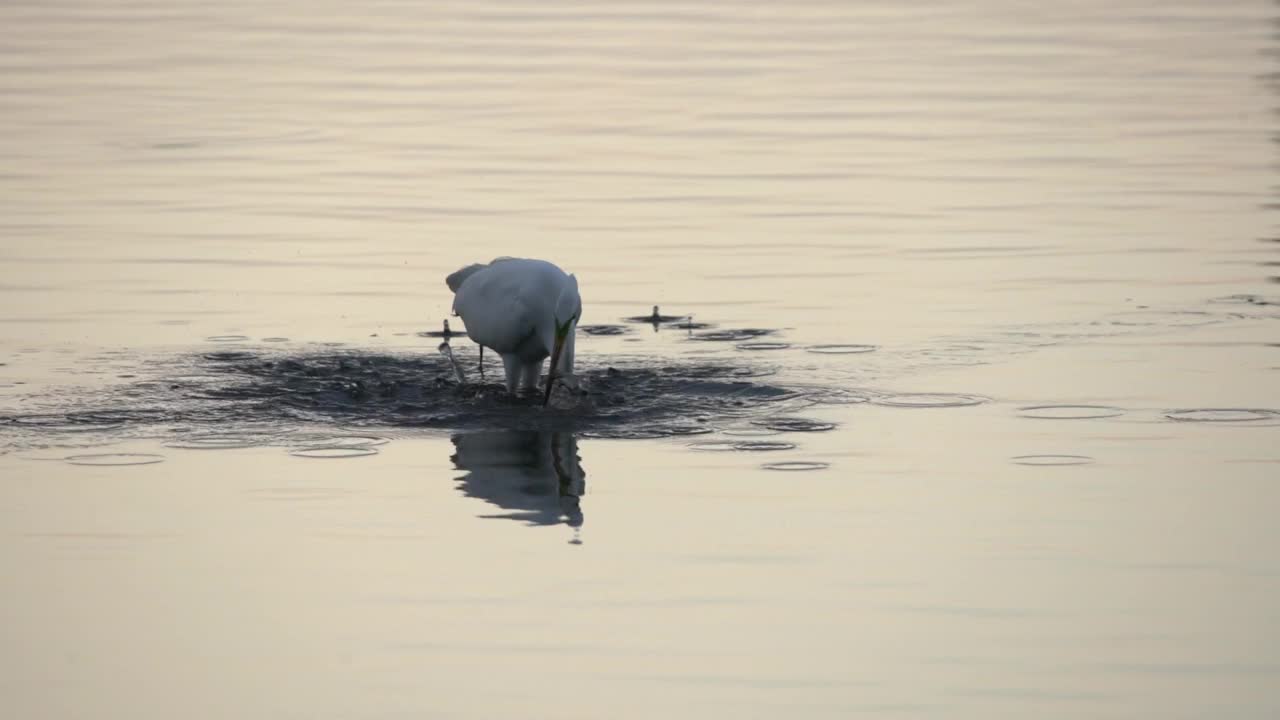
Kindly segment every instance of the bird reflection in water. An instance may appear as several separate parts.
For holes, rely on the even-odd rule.
[[[584,521],[579,499],[585,492],[585,473],[581,467],[575,435],[566,432],[510,431],[487,431],[454,435],[452,439],[456,451],[451,459],[456,467],[468,473],[459,478],[459,488],[466,496],[481,499],[507,512],[481,517],[520,520],[532,525],[550,525],[565,524],[575,529],[572,544],[581,544],[580,529]]]

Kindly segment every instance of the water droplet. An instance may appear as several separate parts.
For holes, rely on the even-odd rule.
[[[1255,423],[1280,419],[1280,412],[1269,409],[1223,408],[1204,408],[1202,409],[1188,409],[1176,410],[1166,413],[1166,417],[1172,420],[1184,422],[1234,423]]]
[[[879,346],[863,344],[825,344],[811,346],[805,349],[810,353],[823,354],[856,354],[869,353],[878,349]]]
[[[870,396],[856,392],[837,388],[826,388],[814,387],[805,390],[817,404],[855,404],[866,403],[870,401]]]
[[[738,437],[761,437],[778,435],[781,431],[760,427],[752,427],[748,428],[733,428],[722,430],[723,435]]]
[[[1046,454],[1042,455],[1028,455],[1011,457],[1011,461],[1016,464],[1034,466],[1058,466],[1081,465],[1094,463],[1094,459],[1088,456],[1079,455]]]
[[[699,330],[714,327],[714,324],[702,322],[685,321],[681,322],[669,323],[664,327],[683,330]]]
[[[659,430],[618,428],[616,429],[604,429],[583,431],[579,433],[579,437],[601,439],[656,439],[668,437],[674,433],[665,433]]]
[[[291,436],[287,438],[289,444],[315,448],[320,447],[371,447],[384,445],[392,442],[389,438],[373,435],[335,435],[311,434]]]
[[[219,362],[231,362],[250,359],[254,357],[252,353],[245,351],[223,351],[219,352],[206,353],[202,356],[206,359]]]
[[[691,443],[688,447],[695,450],[704,451],[732,451],[737,450],[737,441],[702,441]]]
[[[749,328],[733,329],[709,332],[692,335],[689,339],[701,341],[724,342],[741,341],[772,334],[776,331],[769,329]]]
[[[782,432],[819,432],[832,430],[837,426],[833,423],[798,417],[777,417],[752,421],[755,425]]]
[[[154,464],[163,462],[165,458],[161,455],[138,453],[103,453],[99,454],[86,454],[69,456],[64,459],[68,464],[90,466],[130,466]]]
[[[794,449],[796,445],[792,443],[773,441],[748,441],[744,442],[739,442],[734,445],[734,450],[747,451],[778,451]]]
[[[319,446],[302,448],[291,450],[288,454],[299,457],[325,459],[336,459],[362,457],[378,454],[378,450],[372,447],[362,446],[349,447],[337,446]]]
[[[1217,297],[1211,299],[1207,302],[1215,304],[1252,304],[1256,303],[1261,299],[1260,296],[1252,294],[1236,294],[1232,295]]]
[[[798,471],[812,471],[826,469],[829,467],[828,463],[812,461],[786,461],[782,462],[765,463],[761,467],[768,470],[793,472]]]
[[[972,395],[936,393],[905,393],[884,396],[872,399],[873,404],[891,407],[912,408],[941,408],[973,406],[989,402],[988,398]]]
[[[251,437],[238,435],[214,435],[210,436],[198,436],[188,437],[164,443],[165,447],[180,449],[200,450],[237,449],[253,447],[264,444],[265,440],[260,441]]]
[[[1092,405],[1042,405],[1019,408],[1017,414],[1021,417],[1039,419],[1059,419],[1066,420],[1111,418],[1120,416],[1126,413],[1124,409],[1116,407]]]
[[[673,435],[695,435],[710,434],[716,431],[713,428],[702,425],[673,425],[662,428]]]

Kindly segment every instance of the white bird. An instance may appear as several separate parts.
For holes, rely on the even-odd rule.
[[[574,364],[574,336],[581,313],[581,303],[576,278],[548,261],[517,258],[498,258],[487,264],[471,264],[449,275],[445,282],[455,294],[453,311],[462,317],[469,337],[482,347],[489,347],[503,358],[507,391],[514,393],[523,388],[536,389],[544,360],[550,355],[551,361],[544,399],[546,405],[558,374],[572,376]]]

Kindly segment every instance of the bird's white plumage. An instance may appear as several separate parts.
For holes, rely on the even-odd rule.
[[[490,263],[469,265],[448,276],[445,283],[456,293],[452,309],[464,320],[469,337],[482,346],[491,348],[503,357],[508,389],[536,386],[544,359],[554,354],[558,328],[567,328],[556,373],[572,374],[574,361],[574,334],[582,309],[576,279],[548,261],[517,258],[499,258]]]

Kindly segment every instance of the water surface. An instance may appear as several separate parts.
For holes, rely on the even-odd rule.
[[[0,10],[0,587],[0,710],[10,717],[850,717],[1273,717],[1278,713],[1280,566],[1275,560],[1279,409],[1275,209],[1276,5],[1270,2],[898,3],[309,3],[8,2]],[[476,382],[478,357],[465,337],[449,341],[468,382],[460,384],[433,337],[450,309],[446,273],[502,254],[551,258],[579,276],[585,307],[578,354],[589,393],[547,414]],[[670,321],[636,324],[656,303]]]

